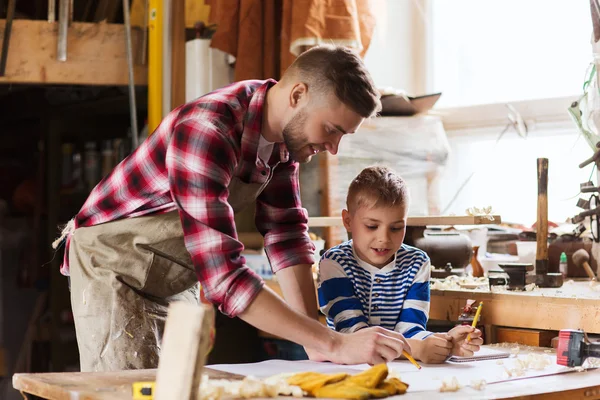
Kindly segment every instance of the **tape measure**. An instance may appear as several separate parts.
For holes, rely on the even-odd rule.
[[[152,400],[154,395],[155,387],[155,382],[136,382],[132,384],[133,394],[133,400]]]

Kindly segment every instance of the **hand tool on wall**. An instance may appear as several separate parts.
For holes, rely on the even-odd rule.
[[[56,4],[56,0],[48,0],[48,22],[50,23],[54,23],[56,18],[56,14],[55,10]]]
[[[536,270],[535,275],[528,277],[528,283],[534,283],[540,287],[561,287],[563,284],[562,274],[558,273],[548,273],[549,262],[548,249],[548,199],[547,195],[548,183],[548,158],[537,158],[537,165],[538,198],[537,205],[537,229],[536,238],[537,242],[536,257]]]
[[[10,0],[8,5],[6,22],[2,46],[2,51],[0,55],[0,76],[5,76],[6,66],[8,54],[12,24],[14,17],[16,5],[16,0]]]
[[[587,274],[592,281],[596,281],[597,279],[595,274],[589,264],[590,257],[588,252],[584,249],[580,249],[573,253],[572,257],[573,263],[579,267],[584,268]]]
[[[70,0],[60,0],[59,7],[59,25],[58,30],[57,53],[57,60],[63,62],[67,60],[67,33],[69,21],[70,7]]]
[[[557,364],[570,367],[575,367],[582,366],[585,360],[590,357],[600,358],[600,343],[593,343],[589,341],[586,334],[582,330],[564,329],[559,332],[559,341],[557,351]]]

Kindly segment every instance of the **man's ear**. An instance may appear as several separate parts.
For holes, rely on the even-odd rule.
[[[342,211],[342,217],[344,226],[347,231],[347,232],[351,232],[351,223],[352,217],[348,210],[344,209]]]
[[[291,108],[295,108],[299,106],[308,100],[308,89],[305,83],[296,83],[292,88],[289,99]]]

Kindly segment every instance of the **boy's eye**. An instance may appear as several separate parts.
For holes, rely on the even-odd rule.
[[[369,226],[371,225],[366,225],[367,229],[372,230],[376,230],[377,228],[377,226],[371,226],[373,225]]]
[[[391,231],[394,232],[402,231],[404,229],[402,228],[391,228]]]

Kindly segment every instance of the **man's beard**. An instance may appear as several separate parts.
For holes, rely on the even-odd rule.
[[[302,156],[299,152],[309,144],[304,134],[305,123],[306,125],[307,114],[305,110],[301,110],[287,123],[282,132],[284,143],[289,153],[291,159],[298,162],[303,163],[310,161],[310,155]]]

